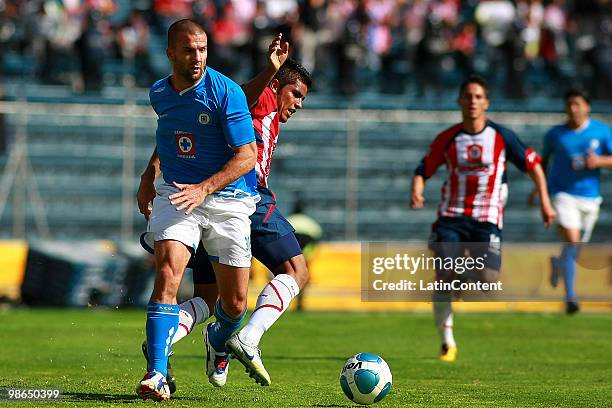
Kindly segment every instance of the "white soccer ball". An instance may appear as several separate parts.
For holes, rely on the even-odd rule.
[[[385,361],[378,355],[371,353],[359,353],[349,358],[344,365],[340,373],[339,381],[344,394],[353,402],[364,405],[368,405],[382,400],[390,391],[392,387],[392,375],[389,367]]]

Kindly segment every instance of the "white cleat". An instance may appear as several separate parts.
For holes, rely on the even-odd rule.
[[[263,386],[269,386],[271,383],[271,379],[261,360],[261,350],[256,346],[252,346],[247,344],[242,341],[237,333],[232,335],[225,345],[232,357],[235,358],[243,364],[250,377],[255,379],[256,382]]]
[[[170,398],[170,391],[165,377],[160,373],[156,371],[150,371],[145,375],[136,388],[136,392],[143,400],[150,399],[157,402],[164,401],[168,401]]]
[[[167,374],[166,378],[171,395],[176,392],[176,381],[173,370],[171,366],[170,359],[174,354],[174,351],[170,351],[167,361]],[[147,361],[147,367],[149,362],[148,353],[148,349],[147,340],[145,339],[142,344],[141,348],[146,361]]]
[[[207,361],[206,362],[206,373],[211,384],[216,387],[222,387],[226,384],[229,368],[230,358],[227,353],[217,353],[209,341],[209,330],[214,323],[209,323],[203,330],[204,339],[206,350]]]

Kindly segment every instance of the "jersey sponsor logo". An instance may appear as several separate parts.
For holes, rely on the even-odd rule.
[[[592,139],[590,142],[590,148],[594,150],[598,148],[600,145],[600,144],[599,140],[595,139]]]
[[[199,123],[203,124],[204,125],[208,124],[210,121],[210,117],[206,112],[205,114],[204,112],[199,114],[198,119]]]
[[[585,169],[585,160],[583,156],[581,155],[576,155],[571,158],[571,161],[572,169],[576,171],[581,171]]]
[[[494,174],[495,165],[485,165],[480,163],[476,163],[472,164],[468,163],[466,164],[459,164],[455,169],[455,174],[459,175],[470,176],[489,176]]]
[[[165,87],[163,86],[159,88],[158,88],[153,91],[155,93],[163,92],[165,89]]]
[[[467,145],[466,151],[467,149],[467,159],[466,157],[467,162],[472,163],[480,163],[482,160],[483,150],[483,146],[478,144],[473,144],[468,146]]]
[[[195,142],[193,134],[181,132],[176,132],[175,136],[177,147],[177,153],[179,157],[184,158],[195,158]]]

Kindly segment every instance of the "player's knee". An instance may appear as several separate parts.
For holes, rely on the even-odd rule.
[[[297,265],[293,271],[292,277],[294,278],[300,289],[304,288],[310,279],[310,274],[306,263],[301,264]]]
[[[176,278],[176,273],[169,265],[165,264],[158,269],[156,279],[156,285],[163,287],[167,287],[172,286]]]
[[[163,264],[157,272],[157,277],[156,281],[160,283],[163,286],[168,286],[172,284],[175,279],[175,271],[167,264]]]
[[[298,255],[285,262],[277,268],[275,269],[274,274],[275,276],[281,274],[286,274],[290,276],[295,280],[301,290],[304,288],[310,279],[310,275],[308,267],[304,255]]]

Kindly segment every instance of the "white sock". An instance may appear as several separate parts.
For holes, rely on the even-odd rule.
[[[267,331],[288,307],[291,301],[299,292],[299,286],[293,277],[287,274],[279,274],[263,288],[257,300],[256,307],[245,327],[240,332],[240,339],[250,345],[258,345],[265,331]]]
[[[189,334],[195,326],[207,320],[210,316],[209,308],[202,298],[196,297],[179,304],[179,326],[172,340],[172,344],[174,344]]]
[[[446,302],[434,301],[433,304],[435,324],[441,339],[442,343],[450,347],[456,347],[456,343],[453,334],[453,320],[452,305],[450,301]]]

